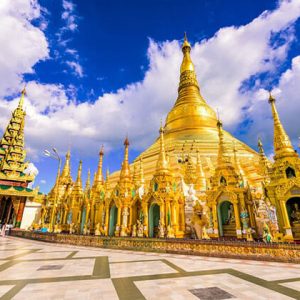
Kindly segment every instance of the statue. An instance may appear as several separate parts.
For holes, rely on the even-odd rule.
[[[203,206],[201,205],[199,201],[197,201],[197,202],[193,207],[192,224],[193,228],[195,231],[196,238],[201,240],[202,239],[210,239],[207,233],[205,226],[207,225],[208,221],[207,215],[204,212]]]
[[[249,241],[253,241],[252,230],[252,229],[250,226],[248,229],[247,227],[246,234],[246,240]]]
[[[275,235],[275,233],[279,232],[279,229],[277,217],[275,205],[274,207],[269,200],[270,199],[266,199],[267,212],[269,221],[270,221],[270,229],[273,236]]]
[[[71,223],[69,226],[69,232],[70,234],[74,234],[74,223]]]
[[[143,237],[143,224],[139,221],[141,220],[137,220],[137,236],[139,237]]]
[[[165,230],[164,226],[161,221],[162,220],[159,220],[158,231],[159,231],[158,236],[159,234],[159,238],[164,238],[165,236]]]
[[[226,223],[227,225],[235,222],[234,211],[233,205],[231,203],[230,206],[228,210],[227,215]]]
[[[95,232],[95,236],[101,236],[100,225],[100,223],[97,223],[96,225]]]
[[[273,239],[269,229],[269,226],[265,223],[264,222],[263,231],[263,241],[266,243],[272,243]]]
[[[244,233],[246,233],[248,228],[249,216],[247,210],[246,211],[245,207],[243,207],[241,212],[240,215],[242,223],[243,234]]]
[[[299,207],[297,203],[294,204],[294,209],[291,214],[291,218],[293,226],[295,224],[300,224],[300,212]]]
[[[175,235],[173,227],[170,225],[168,225],[167,228],[167,238],[175,238]]]
[[[137,235],[137,226],[135,223],[132,228],[132,237],[136,237]]]

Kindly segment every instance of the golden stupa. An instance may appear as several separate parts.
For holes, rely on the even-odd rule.
[[[217,116],[215,111],[210,107],[200,93],[200,88],[197,79],[194,65],[190,57],[191,47],[185,35],[182,47],[183,59],[180,69],[180,80],[178,90],[178,96],[174,106],[168,114],[165,122],[164,131],[166,152],[169,160],[170,166],[177,178],[181,176],[185,170],[180,163],[190,158],[195,164],[196,162],[198,153],[207,182],[214,172],[216,166],[217,160],[219,138],[218,137]],[[229,154],[233,158],[235,154],[244,173],[247,181],[254,185],[258,184],[261,177],[258,173],[259,158],[259,154],[248,146],[234,137],[229,133],[224,130],[224,142],[225,146],[228,150]],[[146,182],[150,181],[153,175],[160,150],[159,138],[147,149],[138,156],[131,165],[132,173],[136,168],[133,166],[139,166],[139,160],[143,159],[144,174]],[[119,171],[110,175],[111,187],[119,180]]]

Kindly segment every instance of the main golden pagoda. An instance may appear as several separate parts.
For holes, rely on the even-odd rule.
[[[193,63],[190,56],[191,47],[185,35],[182,47],[183,59],[180,69],[180,77],[177,100],[166,118],[165,125],[160,127],[159,136],[153,144],[136,158],[131,165],[128,161],[129,139],[125,139],[124,159],[120,171],[107,176],[104,181],[102,167],[104,152],[101,148],[98,168],[91,188],[89,179],[84,190],[82,187],[80,163],[77,179],[73,183],[70,173],[70,153],[68,152],[65,165],[48,197],[48,202],[43,211],[42,226],[49,227],[50,231],[115,236],[174,238],[190,237],[205,238],[233,237],[252,241],[253,237],[276,241],[300,239],[300,209],[299,158],[293,149],[288,137],[281,124],[275,106],[275,100],[271,97],[274,125],[275,163],[271,163],[265,156],[261,140],[258,145],[259,149],[258,153],[223,129],[222,123],[217,117],[215,112],[206,102],[201,94]]]
[[[5,223],[12,224],[17,227],[20,227],[22,221],[23,215],[27,200],[33,201],[39,197],[38,189],[28,188],[28,184],[34,181],[36,174],[30,173],[26,171],[29,163],[26,159],[26,152],[24,146],[24,134],[25,116],[26,114],[23,108],[25,93],[26,93],[24,88],[21,95],[18,106],[12,113],[12,116],[0,142],[0,219],[0,223]]]

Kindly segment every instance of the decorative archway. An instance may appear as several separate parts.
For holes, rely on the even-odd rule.
[[[230,201],[227,200],[220,202],[218,206],[218,216],[219,230],[220,236],[236,236],[236,226],[234,214],[234,207],[233,205]]]
[[[149,237],[157,237],[158,235],[158,229],[160,217],[160,207],[158,204],[154,203],[150,205],[149,212]]]
[[[114,236],[116,228],[118,213],[118,209],[115,204],[113,204],[110,209],[109,218],[109,236]]]
[[[286,202],[286,206],[289,219],[293,235],[294,239],[300,239],[300,197],[292,197]]]

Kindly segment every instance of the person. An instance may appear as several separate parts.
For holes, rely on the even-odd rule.
[[[7,224],[3,224],[2,227],[1,232],[1,236],[4,237],[5,237],[6,225]]]

